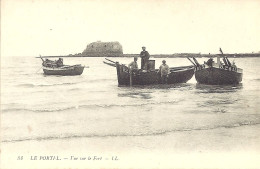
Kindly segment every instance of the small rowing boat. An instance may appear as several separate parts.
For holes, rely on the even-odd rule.
[[[63,65],[63,59],[61,58],[60,57],[58,61],[53,61],[48,59],[44,60],[42,59],[44,58],[40,57],[42,60],[43,61],[42,66],[44,74],[49,75],[53,75],[70,76],[80,75],[82,74],[85,67],[80,64],[74,65]]]
[[[44,74],[49,75],[53,75],[70,76],[80,75],[82,74],[85,67],[79,64],[75,65],[71,65],[73,66],[66,65],[59,67],[47,67],[43,66],[43,70]]]

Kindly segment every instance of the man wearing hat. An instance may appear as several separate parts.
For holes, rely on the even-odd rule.
[[[146,46],[145,48],[143,45],[142,50],[140,54],[141,60],[141,69],[146,70],[147,70],[148,63],[150,55],[149,54],[147,50],[146,52]]]
[[[165,60],[163,60],[162,63],[163,64],[159,67],[158,74],[160,71],[161,75],[161,81],[164,85],[165,84],[167,83],[168,75],[170,72],[169,66],[167,65]]]

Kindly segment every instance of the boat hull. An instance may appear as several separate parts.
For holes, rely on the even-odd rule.
[[[196,70],[195,68],[195,79],[196,79],[198,83],[204,84],[215,85],[221,85],[236,84],[240,83],[242,80],[243,73],[242,72],[238,72],[233,70],[213,67],[207,67],[205,68],[201,67],[203,68]]]
[[[49,75],[53,75],[70,76],[81,75],[83,73],[84,67],[85,66],[77,65],[73,65],[75,66],[70,66],[55,68],[47,67],[43,67],[43,70],[44,74]]]
[[[161,77],[159,73],[157,73],[158,69],[156,70],[157,69],[146,72],[142,72],[144,71],[139,70],[133,73],[132,74],[132,85],[148,85],[161,84]],[[194,73],[194,67],[192,66],[186,66],[188,67],[178,68],[170,68],[171,71],[169,75],[168,76],[167,84],[181,83],[185,83],[192,78],[192,77]],[[121,85],[130,85],[130,76],[129,69],[125,66],[117,63],[116,66],[117,70],[118,84]]]

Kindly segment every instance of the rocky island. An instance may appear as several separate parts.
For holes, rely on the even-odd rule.
[[[118,42],[117,41],[113,42],[106,42],[96,41],[98,42],[93,42],[87,45],[86,49],[81,53],[81,56],[90,57],[118,57],[123,56],[123,50],[122,45]]]

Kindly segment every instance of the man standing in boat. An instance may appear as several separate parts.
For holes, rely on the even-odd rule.
[[[136,57],[134,57],[134,61],[131,62],[128,66],[129,69],[133,71],[134,71],[138,70],[138,66],[137,62],[138,58]]]
[[[147,50],[146,52],[146,46],[145,48],[143,45],[142,50],[140,54],[141,60],[141,69],[146,70],[147,70],[148,66],[148,63],[150,55],[148,52]]]
[[[166,84],[168,79],[168,75],[170,72],[169,66],[167,65],[165,59],[164,61],[163,59],[162,64],[159,68],[158,73],[161,73],[161,83]]]

